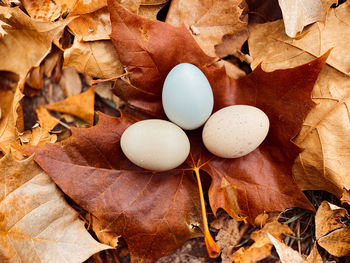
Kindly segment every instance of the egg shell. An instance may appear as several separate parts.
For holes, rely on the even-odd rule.
[[[207,121],[203,129],[202,136],[204,144],[210,152],[217,156],[225,158],[237,158],[246,155],[256,149],[263,141],[268,134],[269,126],[269,120],[265,113],[256,107],[245,105],[235,105],[226,107],[214,113]]]
[[[182,128],[188,130],[192,130],[202,126],[209,117],[212,112],[214,102],[212,90],[208,80],[202,71],[197,67],[188,63],[182,63],[174,67],[168,74],[163,85],[162,96],[162,102],[165,113],[170,120]]]
[[[138,166],[149,170],[166,171],[177,167],[185,161],[190,151],[190,142],[185,132],[176,125],[168,121],[155,119],[146,120],[140,121],[128,127],[121,136],[121,147],[123,152],[129,160]]]

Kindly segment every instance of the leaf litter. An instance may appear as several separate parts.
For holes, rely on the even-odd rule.
[[[20,30],[35,50],[37,45],[42,46],[31,60],[16,69],[15,65],[23,53],[12,51],[25,50],[23,46],[2,50],[9,53],[5,61],[16,58],[12,64],[7,62],[0,76],[2,97],[0,127],[3,127],[2,144],[3,161],[11,154],[18,159],[26,158],[19,151],[22,144],[26,153],[36,152],[34,158],[66,195],[79,205],[73,205],[81,213],[84,208],[86,226],[100,242],[116,247],[121,236],[126,241],[132,261],[152,261],[182,246],[186,240],[201,235],[202,224],[197,186],[192,174],[195,170],[212,177],[203,180],[208,192],[208,212],[212,211],[221,220],[223,214],[216,211],[223,208],[233,218],[211,230],[223,250],[222,261],[252,262],[269,256],[273,245],[282,262],[288,262],[288,255],[295,255],[305,262],[321,262],[316,248],[301,252],[300,225],[312,212],[295,214],[288,219],[281,214],[278,219],[281,223],[284,219],[293,230],[296,236],[274,218],[270,233],[260,240],[258,236],[271,222],[265,211],[282,211],[296,206],[314,210],[314,194],[308,192],[309,202],[299,189],[327,190],[347,202],[348,189],[345,177],[338,177],[343,165],[334,166],[327,154],[329,171],[323,169],[324,181],[320,180],[321,165],[313,159],[318,152],[314,142],[300,144],[298,138],[309,134],[305,127],[316,125],[307,123],[315,110],[327,111],[331,105],[322,104],[317,91],[324,97],[324,87],[329,87],[329,93],[342,103],[348,77],[346,54],[347,43],[336,37],[337,32],[347,32],[347,3],[328,9],[333,2],[321,3],[325,7],[319,15],[321,21],[309,26],[293,40],[286,36],[282,20],[265,24],[247,23],[247,5],[262,17],[279,18],[277,1],[271,1],[268,10],[262,1],[231,1],[221,0],[215,5],[188,5],[187,1],[143,1],[123,1],[123,5],[135,14],[127,12],[114,1],[108,1],[43,2],[43,8],[31,8],[37,3],[27,0],[22,5],[32,19],[18,9],[4,5],[1,18],[1,33],[4,43],[10,43]],[[118,143],[122,131],[135,121],[150,117],[165,118],[160,99],[162,84],[167,73],[175,65],[182,62],[190,62],[201,68],[211,83],[215,98],[215,111],[227,105],[238,104],[254,105],[264,110],[272,121],[270,134],[264,144],[247,156],[233,161],[216,158],[206,151],[199,139],[199,131],[188,132],[191,142],[191,156],[179,169],[161,174],[154,172],[148,173],[130,163],[122,154]],[[316,215],[316,242],[331,254],[338,257],[347,256],[346,249],[339,252],[339,245],[329,246],[333,242],[343,242],[345,249],[349,241],[345,238],[348,229],[344,221],[347,216],[345,209],[334,208],[342,217],[328,216],[320,224],[321,205]],[[35,107],[38,123],[29,130],[24,129],[28,114],[21,101],[39,98],[46,91],[51,99]],[[168,22],[185,23],[186,27],[172,27],[166,23],[148,20],[143,17],[155,19],[155,14],[167,4]],[[115,251],[97,253],[87,262],[118,262]],[[103,111],[109,113],[119,108],[123,116],[113,119],[99,112],[97,121],[94,111],[102,99]],[[250,33],[248,46],[254,71],[246,76],[241,63],[251,62],[245,46],[241,48],[248,35],[248,26]],[[339,232],[328,230],[321,233],[318,227],[333,220],[339,221]],[[281,227],[287,233],[283,239],[289,246],[298,245],[298,252],[283,244],[281,235],[269,236]],[[77,118],[69,116],[77,116],[88,122],[87,129],[71,128],[67,125],[86,126]],[[22,252],[30,258],[33,248],[24,244]],[[91,84],[101,83],[98,93],[103,97],[95,96]],[[341,90],[335,90],[332,81],[342,83]],[[63,140],[65,131],[74,132],[70,138]],[[86,252],[84,258],[74,262],[84,260],[95,252]],[[321,39],[323,44],[320,49],[314,39]],[[233,24],[221,24],[225,17]],[[247,223],[259,225],[262,229],[250,227]],[[88,232],[82,228],[81,235],[89,236]],[[330,111],[335,115],[341,119],[339,111]],[[289,141],[297,135],[296,145]],[[32,35],[41,35],[40,43]],[[65,112],[63,115],[44,108]],[[261,249],[253,249],[259,243],[263,244]],[[227,76],[221,65],[231,72]],[[58,100],[51,94],[62,94]],[[314,225],[308,220],[307,230]],[[231,55],[229,60],[217,58]],[[335,150],[344,141],[332,146]],[[61,69],[62,65],[76,68]],[[316,107],[310,96],[311,92],[313,100],[319,103]],[[281,5],[285,25],[285,11]],[[334,39],[331,44],[323,39]],[[71,80],[78,85],[70,87]],[[29,227],[25,221],[23,231]],[[205,14],[195,13],[203,9]],[[28,198],[35,201],[35,195]],[[263,61],[261,68],[256,65]],[[169,189],[177,189],[175,194]]]

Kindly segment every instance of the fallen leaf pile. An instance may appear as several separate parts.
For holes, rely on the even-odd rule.
[[[282,262],[323,262],[316,246],[321,246],[328,254],[338,257],[350,256],[349,228],[346,223],[349,217],[346,209],[324,202],[318,207],[301,190],[324,190],[336,195],[344,203],[349,202],[349,129],[350,45],[350,2],[337,6],[334,0],[295,1],[223,0],[210,1],[168,0],[108,0],[76,1],[23,0],[19,1],[0,1],[0,107],[0,168],[2,172],[0,194],[0,261],[5,263],[20,262],[83,262],[93,255],[87,262],[118,262],[118,258],[104,259],[102,250],[111,249],[113,255],[123,239],[126,243],[131,262],[152,262],[178,249],[189,239],[203,236],[206,224],[201,211],[200,192],[194,174],[199,172],[206,186],[209,214],[224,215],[210,224],[219,231],[215,238],[222,251],[222,262],[256,262],[271,256],[273,246]],[[190,154],[182,165],[172,170],[163,172],[145,170],[131,163],[121,151],[120,139],[125,129],[137,121],[154,118],[166,119],[162,104],[162,91],[164,80],[172,68],[181,63],[190,63],[198,67],[208,79],[214,95],[214,112],[231,105],[241,104],[254,106],[265,112],[271,122],[267,138],[257,149],[245,156],[233,159],[218,158],[207,151],[201,140],[201,128],[187,132],[191,145]],[[276,213],[295,207],[315,213],[315,242],[306,255],[289,247],[284,237],[296,234]],[[250,244],[241,243],[249,226],[258,228],[250,234]]]

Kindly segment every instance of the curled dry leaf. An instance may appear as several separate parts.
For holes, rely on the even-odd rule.
[[[306,63],[310,61],[326,50],[332,48],[327,64],[323,69],[315,85],[312,96],[317,105],[308,115],[304,122],[301,132],[294,140],[296,144],[305,149],[296,160],[293,170],[294,175],[299,186],[305,190],[325,190],[341,197],[346,189],[350,189],[349,173],[350,169],[349,149],[347,147],[350,143],[348,106],[350,102],[350,93],[349,89],[350,81],[349,75],[350,69],[350,61],[346,52],[350,49],[350,3],[346,2],[338,7],[329,11],[325,24],[319,23],[312,25],[300,39],[292,40],[285,35],[282,21],[250,26],[250,32],[249,45],[250,53],[254,60],[251,64],[253,68],[260,64],[264,70],[271,71],[278,69],[286,69]]]
[[[78,219],[78,213],[67,204],[63,195],[45,172],[40,169],[35,163],[32,157],[19,161],[15,160],[11,154],[7,154],[0,161],[0,170],[1,174],[0,185],[0,197],[1,203],[0,207],[1,223],[0,228],[1,232],[0,239],[1,245],[0,254],[1,262],[6,263],[13,263],[17,262],[28,263],[49,263],[54,259],[59,262],[76,263],[82,262],[88,258],[93,254],[110,247],[99,243],[94,240],[86,230],[82,221]]]
[[[285,31],[288,36],[294,38],[297,34],[302,31],[304,27],[317,21],[323,21],[327,12],[331,5],[338,2],[338,0],[310,0],[306,1],[300,0],[279,0],[279,4],[281,8],[285,27]]]
[[[251,238],[255,241],[249,248],[243,247],[238,250],[230,256],[231,261],[238,263],[244,262],[245,263],[253,263],[263,259],[271,255],[271,248],[273,247],[273,243],[270,239],[270,235],[271,235],[281,242],[282,238],[282,234],[293,234],[293,231],[286,225],[279,223],[275,217],[273,220],[265,224],[263,228],[251,234]]]
[[[64,66],[66,67],[70,66],[75,68],[79,72],[90,76],[104,79],[116,77],[124,73],[124,71],[117,54],[110,40],[105,40],[89,42],[80,42],[75,40],[72,47],[65,50],[64,55]]]
[[[317,211],[315,219],[316,234],[315,232],[317,243],[331,254],[338,257],[350,256],[350,228],[343,222],[343,218],[349,220],[349,216],[347,212],[344,208],[338,207],[325,201],[321,203],[321,204]]]
[[[247,26],[247,21],[241,19],[243,9],[240,6],[243,0],[218,0],[220,1],[202,0],[189,1],[183,0],[174,0],[171,4],[166,20],[167,23],[176,26],[181,26],[183,23],[188,28],[199,45],[208,56],[216,57],[215,46],[221,43],[224,36],[227,35],[233,35],[240,32],[241,37],[233,38],[226,37],[226,41],[229,41],[230,45],[235,46],[239,50],[247,38],[249,33],[245,29]]]
[[[20,106],[20,101],[23,96],[18,86],[19,76],[13,73],[7,72],[0,72],[0,106],[1,110],[0,127],[0,151],[3,153],[8,153],[12,144],[18,144],[18,128],[17,124],[18,118],[18,110]]]
[[[27,74],[32,67],[38,67],[42,61],[51,50],[52,41],[58,38],[58,37],[70,20],[68,19],[62,21],[58,21],[54,23],[48,22],[40,22],[30,18],[20,9],[0,6],[0,20],[9,25],[4,27],[7,34],[0,38],[0,57],[2,58],[2,62],[0,65],[0,70],[15,72],[20,75],[20,85],[23,85]],[[25,56],[26,60],[22,60]]]
[[[181,246],[186,240],[202,235],[196,226],[200,224],[200,207],[199,196],[196,184],[193,179],[192,171],[187,169],[178,169],[162,173],[143,170],[135,166],[124,156],[120,147],[120,136],[127,127],[136,121],[135,117],[124,116],[120,118],[112,118],[100,113],[98,123],[95,127],[84,129],[71,128],[73,135],[62,143],[31,148],[26,148],[25,152],[35,152],[35,159],[43,169],[49,172],[52,179],[72,198],[81,206],[98,219],[100,231],[108,233],[107,241],[122,235],[127,243],[133,260],[148,262],[163,256]]]
[[[56,102],[51,104],[45,105],[45,108],[55,111],[63,113],[72,114],[70,115],[76,116],[85,121],[91,125],[93,125],[94,117],[94,103],[95,95],[93,86],[86,91],[82,93],[68,98],[62,101]]]

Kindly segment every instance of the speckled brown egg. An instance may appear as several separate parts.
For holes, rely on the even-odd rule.
[[[204,126],[202,136],[204,144],[209,151],[215,155],[224,158],[237,158],[246,155],[256,149],[261,144],[268,134],[269,126],[269,120],[266,114],[256,107],[245,105],[235,105],[226,107],[214,113],[208,120]]]

